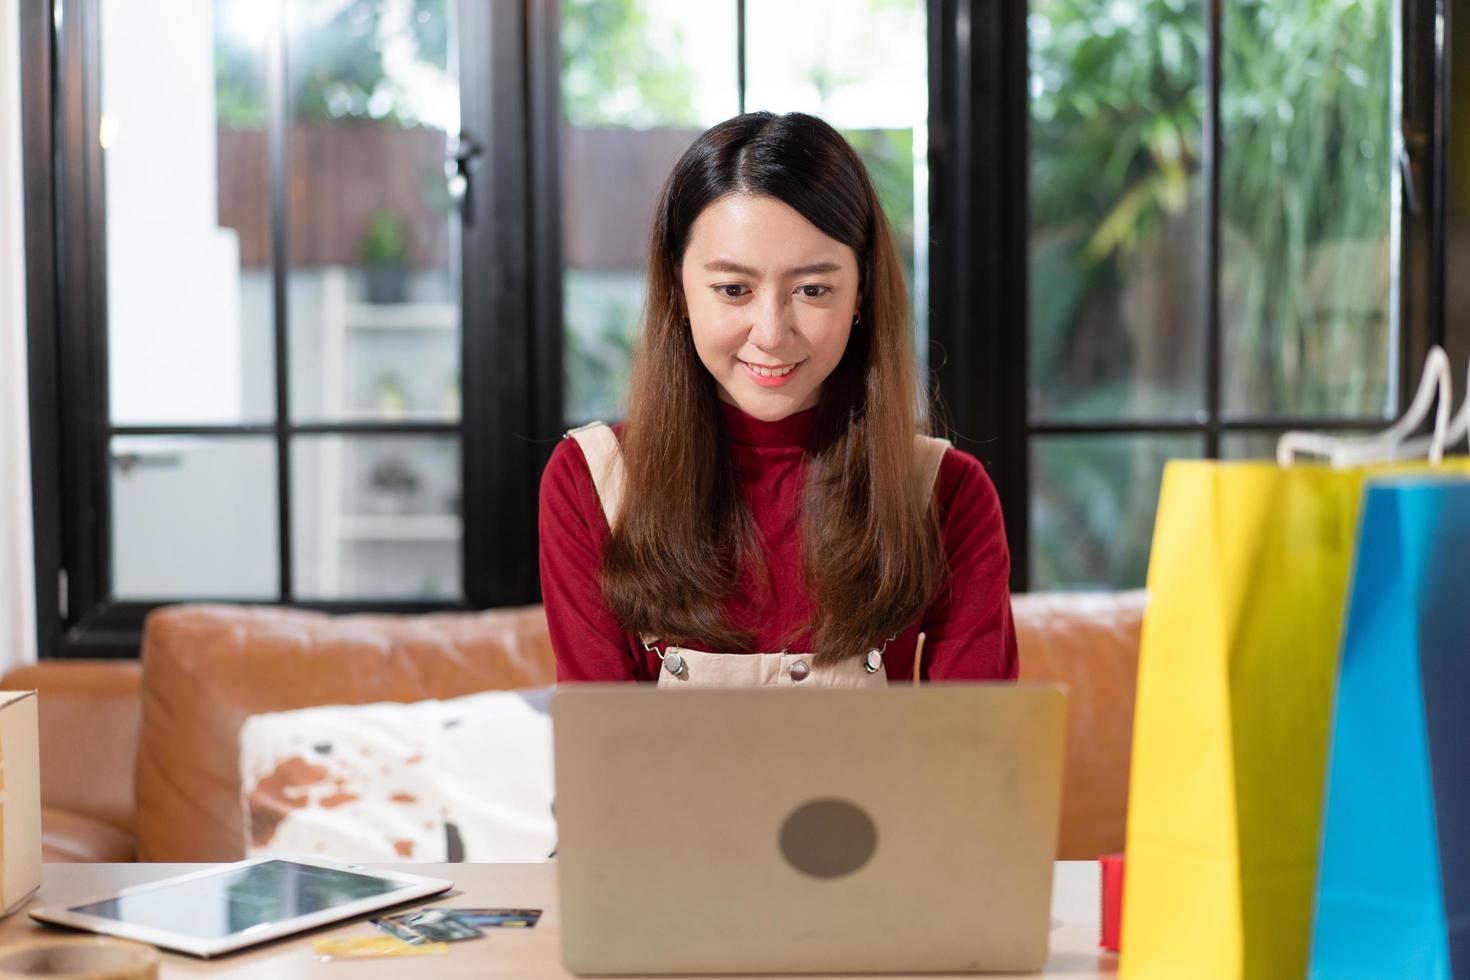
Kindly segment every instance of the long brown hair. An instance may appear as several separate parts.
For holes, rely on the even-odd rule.
[[[749,113],[725,121],[702,134],[672,169],[656,204],[650,239],[647,307],[632,366],[629,407],[621,440],[627,478],[621,511],[604,554],[601,591],[625,628],[675,644],[707,644],[718,650],[745,651],[755,638],[730,626],[723,612],[743,563],[760,560],[751,517],[742,498],[730,454],[722,452],[715,380],[701,363],[682,313],[679,268],[692,226],[708,205],[731,193],[769,196],[787,204],[831,238],[852,248],[859,259],[859,317],[839,364],[824,383],[812,435],[801,514],[805,575],[815,608],[811,629],[816,663],[826,665],[860,654],[911,624],[923,613],[941,585],[943,571],[929,487],[917,483],[916,435],[927,429],[927,416],[918,392],[907,292],[896,246],[865,167],[850,145],[830,125],[806,114]]]

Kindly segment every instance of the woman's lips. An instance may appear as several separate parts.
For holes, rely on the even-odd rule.
[[[740,361],[742,368],[750,379],[759,386],[769,388],[774,388],[782,386],[789,382],[795,375],[803,362],[798,362],[793,365],[784,365],[779,367],[790,368],[784,374],[774,375],[757,373],[754,366],[746,362]],[[766,370],[781,369],[762,365]]]

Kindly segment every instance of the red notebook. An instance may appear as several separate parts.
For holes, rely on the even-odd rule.
[[[1124,854],[1100,856],[1101,874],[1101,933],[1100,944],[1103,949],[1115,952],[1120,951],[1124,866]]]

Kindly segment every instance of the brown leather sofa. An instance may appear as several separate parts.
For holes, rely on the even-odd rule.
[[[157,610],[147,622],[141,662],[58,660],[20,668],[0,679],[0,688],[39,690],[44,849],[47,861],[226,861],[243,857],[237,741],[241,725],[251,714],[312,706],[453,697],[484,690],[535,687],[554,683],[554,662],[541,607],[419,616],[334,616],[292,609],[196,605]],[[1060,680],[1070,688],[1068,746],[1059,853],[1062,858],[1087,858],[1122,848],[1138,637],[1144,601],[1142,593],[1026,594],[1014,600],[1024,679]]]

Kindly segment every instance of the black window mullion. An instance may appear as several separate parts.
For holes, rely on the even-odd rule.
[[[540,171],[534,145],[546,145],[545,118],[534,125],[529,114],[546,107],[530,74],[537,65],[546,72],[545,56],[532,63],[528,48],[547,41],[530,33],[547,25],[545,17],[532,17],[522,0],[459,4],[462,51],[461,105],[464,131],[487,148],[471,165],[472,192],[463,231],[462,320],[464,589],[469,605],[476,608],[532,602],[539,596],[536,525],[538,476],[559,435],[560,361],[550,370],[549,361],[559,350],[560,322],[546,322],[555,303],[536,302],[538,277],[557,273],[544,267],[544,249],[533,226],[538,173],[554,186],[560,174]],[[543,416],[551,403],[559,409],[554,421]]]
[[[289,263],[288,138],[289,102],[287,80],[287,21],[286,0],[263,0],[274,5],[273,25],[268,43],[267,62],[268,176],[275,367],[275,422],[273,430],[276,445],[277,477],[279,587],[281,601],[288,604],[294,597],[293,569],[290,374],[290,345],[288,287]]]
[[[19,45],[21,64],[21,113],[23,166],[28,385],[35,576],[35,601],[38,655],[46,656],[60,649],[62,632],[60,574],[63,564],[63,530],[67,517],[61,501],[62,438],[58,381],[62,367],[56,325],[60,307],[56,278],[60,241],[53,147],[57,144],[53,76],[56,69],[56,37],[49,3],[19,4]]]
[[[1442,256],[1436,249],[1435,219],[1444,184],[1440,154],[1435,151],[1435,142],[1442,131],[1438,116],[1445,111],[1440,0],[1405,0],[1394,7],[1399,26],[1397,45],[1398,72],[1394,81],[1399,104],[1398,137],[1402,144],[1395,180],[1401,196],[1399,244],[1399,348],[1401,353],[1397,378],[1398,410],[1402,411],[1410,400],[1429,348],[1444,337],[1444,305],[1435,288],[1442,280]]]
[[[531,312],[524,327],[528,334],[527,347],[535,382],[530,401],[530,427],[539,436],[529,447],[530,470],[523,475],[534,510],[539,511],[539,477],[563,429],[563,367],[564,352],[561,181],[562,171],[559,142],[562,123],[561,90],[561,32],[559,3],[532,3],[528,5],[527,38],[528,78],[527,105],[530,164],[528,168],[531,248],[530,287]],[[532,535],[529,581],[525,584],[529,595],[540,601],[538,536]]]
[[[1205,293],[1204,319],[1206,360],[1205,369],[1205,456],[1212,459],[1220,457],[1224,357],[1220,299],[1221,257],[1221,157],[1222,152],[1221,89],[1222,16],[1220,0],[1207,0],[1207,31],[1205,71],[1206,98],[1204,123],[1202,168],[1207,204],[1203,253]]]
[[[1142,435],[1162,435],[1182,433],[1198,433],[1207,436],[1212,432],[1221,435],[1228,433],[1269,432],[1292,430],[1325,431],[1362,431],[1382,428],[1385,420],[1379,417],[1304,417],[1262,416],[1226,416],[1211,423],[1203,421],[1147,419],[1100,419],[1050,420],[1028,424],[1027,435],[1135,434]]]
[[[973,0],[931,0],[929,5],[930,321],[929,364],[942,396],[950,434],[959,447],[976,455],[985,465],[1000,496],[1012,557],[1012,588],[1025,589],[1028,580],[1029,486],[1027,432],[1028,231],[1026,3],[980,3]]]
[[[96,136],[100,122],[100,13],[96,0],[70,0],[56,4],[55,38],[59,101],[54,105],[56,143],[53,154],[58,248],[54,279],[57,297],[59,371],[52,382],[62,394],[57,407],[61,434],[61,495],[63,503],[61,569],[66,575],[64,628],[72,626],[89,609],[108,600],[111,592],[111,514],[106,421],[108,412],[106,255],[103,162]]]
[[[1466,204],[1470,183],[1470,129],[1465,101],[1470,98],[1466,66],[1470,61],[1470,12],[1463,5],[1441,0],[1439,7],[1443,45],[1438,53],[1440,90],[1442,153],[1439,160],[1443,182],[1440,194],[1443,250],[1439,265],[1443,275],[1442,339],[1459,383],[1470,356],[1470,325],[1465,314],[1470,298],[1470,284],[1463,273],[1470,263],[1470,205]]]
[[[1435,0],[1433,11],[1433,74],[1435,91],[1431,146],[1433,181],[1430,194],[1431,221],[1430,332],[1431,343],[1443,345],[1446,336],[1447,284],[1446,266],[1447,250],[1447,205],[1450,120],[1447,105],[1452,92],[1449,27],[1450,23],[1449,0]]]
[[[736,0],[737,38],[737,106],[739,114],[744,114],[747,110],[747,12],[746,0]]]
[[[347,422],[296,423],[286,427],[288,435],[376,435],[393,436],[438,435],[458,436],[462,430],[458,422],[418,422],[362,421]],[[222,437],[275,436],[279,432],[276,423],[263,424],[221,425],[140,425],[114,426],[110,431],[113,436],[177,436]]]

